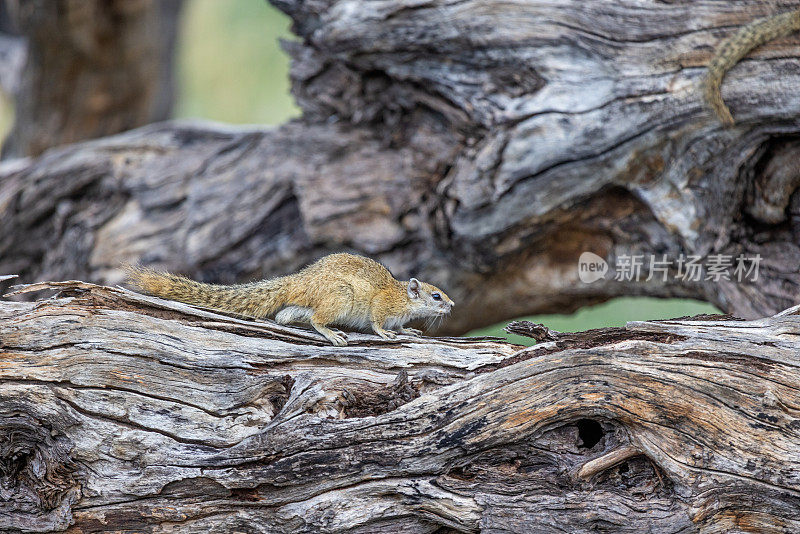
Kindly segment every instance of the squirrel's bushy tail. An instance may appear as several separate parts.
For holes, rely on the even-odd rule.
[[[742,28],[732,36],[722,42],[708,66],[706,75],[703,81],[703,89],[705,98],[708,104],[720,120],[727,125],[732,125],[734,120],[720,93],[720,86],[726,73],[753,49],[764,43],[800,30],[800,9],[778,15],[759,19]]]
[[[279,279],[269,280],[249,284],[225,286],[198,282],[183,276],[132,265],[124,265],[129,283],[139,289],[152,295],[189,304],[210,308],[253,317],[265,317],[274,313],[281,305],[278,300]]]

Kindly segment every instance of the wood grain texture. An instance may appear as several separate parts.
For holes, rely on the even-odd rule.
[[[0,302],[0,530],[88,532],[504,532],[792,532],[800,528],[797,513],[800,502],[800,321],[795,308],[773,317],[749,321],[719,317],[630,323],[624,328],[590,331],[525,348],[492,339],[400,337],[390,342],[371,335],[353,335],[348,347],[331,347],[317,333],[263,321],[245,321],[122,290],[79,282],[34,284],[22,290],[58,289],[58,295],[33,302]]]
[[[443,333],[456,333],[526,314],[569,311],[621,295],[700,298],[742,318],[769,315],[797,303],[800,257],[800,204],[795,193],[799,175],[789,163],[798,159],[800,36],[768,42],[730,71],[721,90],[738,121],[734,128],[723,128],[706,109],[697,86],[715,45],[745,22],[772,12],[769,3],[752,0],[731,2],[479,1],[464,0],[274,1],[292,17],[298,41],[284,44],[292,59],[293,91],[305,117],[273,129],[233,129],[211,124],[164,123],[94,142],[53,150],[34,160],[11,161],[0,168],[0,215],[8,231],[0,234],[0,272],[18,272],[24,281],[70,278],[117,284],[122,278],[120,261],[137,261],[207,281],[226,283],[289,273],[327,253],[352,250],[382,261],[399,279],[414,276],[445,289],[457,303]],[[592,251],[612,263],[625,254],[763,256],[758,281],[613,280],[584,284],[578,280],[577,261],[582,251]]]
[[[0,85],[14,96],[14,126],[3,144],[3,158],[37,156],[48,148],[117,133],[170,117],[174,96],[174,54],[181,0],[52,0],[25,0],[9,3],[3,14],[10,18],[21,35],[12,41],[7,37],[0,38],[0,63],[4,68]]]

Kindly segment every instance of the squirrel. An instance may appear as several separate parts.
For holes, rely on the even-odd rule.
[[[724,77],[729,70],[752,50],[762,44],[774,39],[788,35],[800,29],[800,9],[785,13],[758,19],[740,29],[736,33],[725,40],[718,47],[714,56],[708,65],[706,75],[703,81],[703,89],[705,100],[722,123],[729,126],[734,124],[734,120],[720,93],[720,86]]]
[[[183,276],[130,265],[125,265],[129,281],[136,287],[153,295],[186,303],[257,318],[263,318],[275,314],[276,323],[285,324],[299,322],[308,323],[335,346],[347,345],[345,334],[328,326],[332,324],[359,329],[370,328],[383,339],[395,339],[395,328],[403,335],[422,335],[420,330],[403,327],[409,320],[425,318],[432,320],[449,314],[454,303],[441,289],[413,278],[408,281],[399,281],[380,263],[365,257],[343,253],[327,255],[294,274],[240,285],[216,285],[197,282]]]

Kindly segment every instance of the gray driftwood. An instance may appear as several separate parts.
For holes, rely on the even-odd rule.
[[[0,532],[174,532],[527,533],[538,532],[798,532],[800,526],[800,319],[795,308],[765,319],[744,321],[721,316],[629,324],[624,328],[562,334],[519,323],[508,328],[550,340],[528,349],[491,339],[401,337],[393,341],[352,333],[349,347],[333,348],[312,331],[227,317],[123,290],[80,282],[40,283],[22,290],[59,289],[59,296],[34,302],[0,302]]]
[[[174,68],[173,59],[181,0],[8,0],[0,11],[0,30],[16,29],[20,36],[0,35],[0,87],[13,94],[15,102],[15,122],[11,132],[3,144],[3,157],[36,156],[54,146],[113,134],[170,117],[174,95]]]
[[[9,162],[0,169],[0,272],[17,272],[23,281],[74,278],[117,284],[121,279],[120,261],[140,261],[209,281],[230,282],[288,273],[323,254],[342,249],[365,253],[385,263],[399,277],[418,276],[446,289],[458,304],[447,332],[457,332],[528,313],[566,311],[621,295],[701,298],[742,317],[766,316],[796,303],[800,257],[800,200],[797,194],[800,118],[800,36],[770,42],[733,68],[721,89],[738,123],[726,130],[706,110],[697,87],[715,45],[744,23],[775,10],[774,3],[758,1],[712,2],[422,0],[336,1],[273,0],[293,19],[298,41],[284,44],[292,58],[293,90],[305,118],[273,129],[235,130],[216,125],[164,123],[107,139],[53,150],[38,159]],[[622,254],[762,256],[761,275],[756,283],[670,280],[578,282],[576,264],[582,251],[592,251],[612,262]],[[780,9],[800,8],[800,1],[786,1]]]

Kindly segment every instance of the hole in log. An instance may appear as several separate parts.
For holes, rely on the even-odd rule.
[[[7,482],[12,482],[16,480],[18,475],[27,467],[30,456],[30,451],[26,452],[19,452],[9,457],[0,457],[0,479],[2,482],[3,486],[11,485]],[[0,443],[2,443],[3,439],[0,439]]]
[[[284,375],[281,380],[283,387],[283,391],[279,391],[271,394],[268,398],[273,407],[273,413],[277,415],[286,403],[291,393],[291,390],[295,381],[290,375]]]
[[[686,503],[679,498],[670,480],[650,459],[631,444],[628,432],[615,421],[584,418],[562,423],[521,439],[455,458],[446,472],[435,480],[438,486],[455,493],[480,493],[482,499],[491,504],[482,513],[482,524],[505,525],[511,520],[528,521],[517,528],[518,532],[539,532],[544,524],[557,524],[564,512],[563,505],[566,494],[572,502],[593,503],[591,514],[582,525],[586,531],[648,531],[618,528],[621,520],[639,522],[655,531],[671,532],[671,517],[688,517]],[[588,476],[574,476],[582,467],[613,455],[615,451],[629,451],[620,455],[617,461],[600,462]],[[649,511],[658,509],[661,515],[654,521]]]
[[[386,386],[352,389],[348,390],[351,400],[344,410],[346,418],[375,416],[390,412],[420,396],[420,384],[409,380],[406,371],[401,371],[394,382]]]
[[[77,466],[70,456],[72,443],[49,424],[28,413],[24,413],[25,407],[9,399],[0,408],[0,505],[0,532],[8,525],[42,523],[54,529],[63,528],[64,514],[58,511],[64,501],[74,502],[80,491],[80,477]]]
[[[164,486],[158,494],[162,496],[176,499],[213,498],[222,498],[231,494],[234,490],[230,491],[221,484],[207,477],[191,477],[189,478],[171,481]]]
[[[230,490],[230,497],[236,500],[248,502],[257,502],[260,500],[258,488],[238,488]]]
[[[753,230],[767,231],[769,225],[777,225],[787,221],[787,209],[790,205],[791,197],[800,185],[800,164],[797,159],[800,152],[800,139],[796,136],[782,136],[771,139],[763,144],[755,155],[756,160],[744,169],[744,178],[748,186],[745,202],[745,210],[752,219]]]
[[[599,422],[589,419],[582,419],[576,422],[579,440],[578,447],[581,448],[590,449],[600,442],[604,435],[603,428]]]
[[[463,481],[473,481],[476,477],[475,473],[470,470],[470,464],[455,467],[448,472],[447,476]]]
[[[540,435],[531,437],[527,440],[468,456],[454,463],[445,476],[457,484],[481,482],[492,482],[537,484],[573,485],[568,473],[577,468],[606,447],[615,447],[619,440],[616,429],[610,422],[584,418],[545,431]]]
[[[595,488],[604,487],[610,487],[616,490],[624,489],[633,495],[663,495],[671,489],[670,481],[652,461],[643,455],[638,455],[618,464],[612,468],[598,474],[595,481]]]

